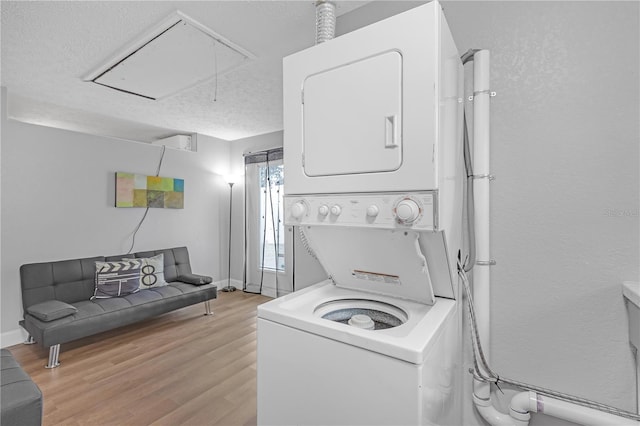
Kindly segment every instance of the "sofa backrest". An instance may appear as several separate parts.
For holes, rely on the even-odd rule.
[[[55,299],[68,303],[72,303],[84,300],[89,300],[94,293],[95,271],[95,261],[104,261],[105,257],[93,257],[88,258],[21,265],[20,270],[23,308],[48,300]]]
[[[71,303],[88,300],[93,296],[95,288],[95,261],[116,261],[126,258],[136,258],[151,257],[160,253],[164,253],[164,275],[167,282],[176,281],[180,275],[192,273],[187,247],[174,248],[103,257],[95,257],[79,259],[27,264],[20,267],[23,308],[42,302],[53,299]]]
[[[149,257],[156,255],[160,253],[164,253],[164,274],[166,282],[172,282],[177,280],[180,275],[188,274],[192,273],[188,251],[186,247],[175,248],[162,250],[158,250],[151,252],[144,252],[136,253],[136,258]]]

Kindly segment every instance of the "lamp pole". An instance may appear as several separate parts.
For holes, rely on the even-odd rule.
[[[227,286],[221,289],[222,292],[232,292],[236,291],[236,287],[230,285],[230,278],[231,256],[231,243],[232,221],[232,198],[233,192],[232,187],[233,189],[234,182],[228,182],[230,190],[229,218],[229,222],[228,245],[228,282]]]

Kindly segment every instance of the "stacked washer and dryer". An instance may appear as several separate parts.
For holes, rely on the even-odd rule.
[[[456,267],[462,243],[462,210],[464,170],[462,140],[463,72],[459,54],[437,0],[287,57],[284,61],[284,106],[285,224],[299,229],[310,250],[325,269],[330,279],[258,306],[257,392],[258,425],[306,424],[412,424],[456,425],[461,423],[461,297]]]

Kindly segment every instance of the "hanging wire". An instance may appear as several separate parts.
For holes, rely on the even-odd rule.
[[[149,211],[149,206],[147,206],[143,215],[139,222],[135,228],[132,235],[132,242],[130,247],[126,254],[130,254],[135,246],[135,239],[138,231],[146,218]],[[166,147],[167,146],[163,145],[160,159],[157,167],[155,176],[157,177],[159,176],[164,157],[165,155]]]

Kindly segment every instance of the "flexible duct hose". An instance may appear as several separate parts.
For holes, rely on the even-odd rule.
[[[325,0],[320,0],[316,2],[316,45],[333,39],[335,35],[336,18],[335,11],[335,5],[333,2]]]

